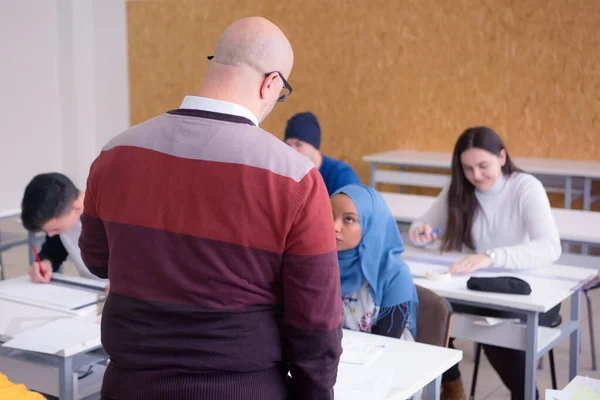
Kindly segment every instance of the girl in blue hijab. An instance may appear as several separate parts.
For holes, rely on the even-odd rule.
[[[353,184],[341,188],[333,194],[331,200],[333,212],[338,256],[341,273],[341,286],[344,306],[343,313],[343,327],[348,329],[413,340],[416,333],[417,294],[410,271],[401,258],[404,247],[396,222],[383,198],[375,189],[363,185]]]

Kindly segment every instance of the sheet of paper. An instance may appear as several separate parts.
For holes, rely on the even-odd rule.
[[[521,321],[517,318],[513,319],[505,318],[483,317],[482,318],[474,321],[473,323],[477,325],[483,326],[487,326],[489,327],[498,325],[504,323],[515,323]]]
[[[600,400],[600,380],[581,376],[577,376],[561,391],[554,391],[559,393],[552,393],[553,396],[559,395],[560,396],[559,400]]]
[[[62,283],[67,284],[71,284],[75,288],[79,287],[92,289],[100,291],[104,291],[105,288],[108,284],[108,280],[92,279],[82,277],[78,276],[71,276],[65,275],[58,273],[54,273],[52,277],[52,282]]]
[[[430,252],[416,252],[408,254],[406,253],[401,257],[407,261],[415,261],[421,263],[438,265],[448,267],[462,259],[467,254],[458,254],[454,253],[450,254],[442,254]]]
[[[600,400],[600,380],[587,377],[577,376],[562,390],[546,390],[545,395],[546,399],[551,400]]]
[[[335,400],[349,400],[358,399],[381,400],[386,399],[390,390],[393,374],[389,369],[367,367],[356,365],[339,363],[337,381],[334,387]]]
[[[0,297],[0,336],[3,341],[8,340],[15,335],[28,329],[31,329],[43,325],[60,318],[72,318],[75,312],[68,310],[63,310],[43,308],[10,299]]]
[[[88,322],[69,318],[62,318],[54,321],[42,326],[27,330],[16,335],[10,340],[2,345],[12,348],[49,354],[55,354],[60,351],[100,337],[100,326],[92,322]]]
[[[20,299],[32,302],[52,305],[72,310],[96,303],[98,302],[98,293],[87,290],[72,288],[61,285],[49,284],[38,284],[30,282],[16,282],[9,285],[4,285],[0,286],[0,293],[16,299]]]
[[[386,350],[387,345],[369,343],[352,340],[343,341],[342,342],[343,352],[340,359],[340,363],[352,364],[364,366],[372,362]]]
[[[568,400],[564,395],[562,391],[558,390],[546,389],[545,392],[545,399],[548,400]]]

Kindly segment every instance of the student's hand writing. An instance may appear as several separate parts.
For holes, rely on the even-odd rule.
[[[50,281],[53,272],[52,269],[52,265],[50,261],[46,260],[42,260],[41,263],[45,274],[42,276],[40,272],[40,268],[38,262],[36,262],[29,266],[28,271],[29,275],[33,282],[40,283],[46,283]]]
[[[450,266],[449,270],[451,274],[455,274],[468,273],[481,269],[489,267],[492,263],[491,259],[488,255],[484,254],[476,254],[465,257],[459,261]]]
[[[105,289],[104,293],[105,291],[105,296],[108,296],[110,289],[110,283],[106,285]]]
[[[410,239],[413,243],[418,244],[426,244],[435,240],[438,238],[437,230],[433,231],[435,230],[429,225],[426,224],[419,226],[414,229],[410,232]]]

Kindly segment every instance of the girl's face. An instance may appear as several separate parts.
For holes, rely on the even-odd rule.
[[[502,168],[506,162],[506,152],[503,148],[498,156],[485,150],[477,148],[471,148],[461,153],[461,162],[463,171],[467,180],[478,189],[486,190],[494,186],[498,178],[502,173]]]
[[[352,200],[347,195],[339,193],[331,198],[333,213],[337,251],[342,251],[356,248],[360,242],[362,231],[360,226],[358,212]]]

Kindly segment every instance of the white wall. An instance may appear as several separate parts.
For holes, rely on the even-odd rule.
[[[129,107],[125,0],[0,0],[0,210],[18,209],[24,187],[35,174],[54,171],[65,173],[83,190],[89,166],[106,142],[129,126]]]

